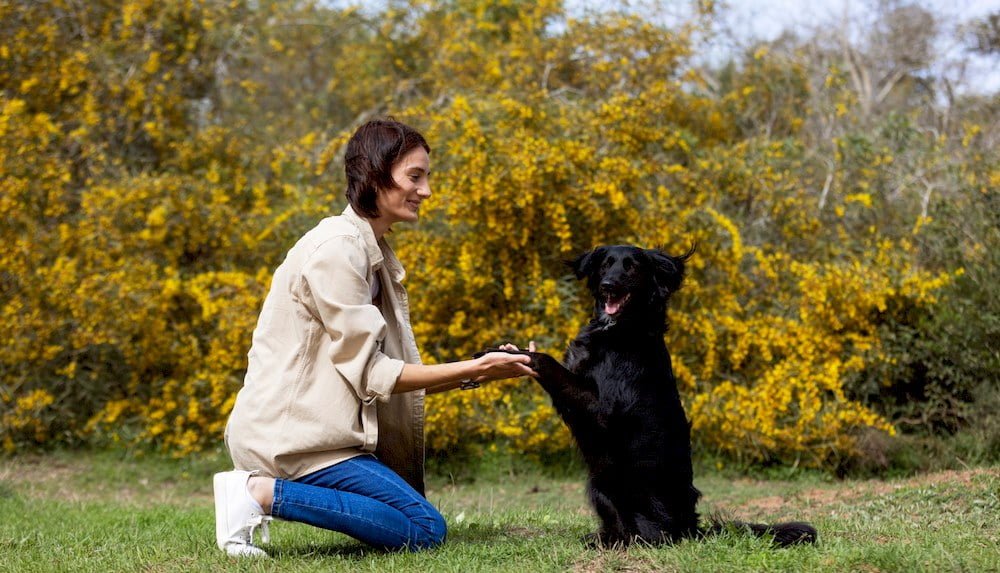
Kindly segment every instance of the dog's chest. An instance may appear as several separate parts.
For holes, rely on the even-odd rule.
[[[663,403],[661,392],[672,385],[671,369],[667,352],[661,340],[650,341],[638,338],[608,336],[604,331],[584,331],[571,342],[564,357],[564,366],[572,372],[589,380],[598,391],[597,410],[612,424],[612,418],[628,417],[640,410],[656,409],[656,405]]]
[[[606,416],[613,416],[617,414],[627,414],[640,405],[643,399],[643,389],[648,386],[643,379],[644,373],[642,369],[637,367],[635,362],[614,353],[605,353],[599,357],[591,355],[593,362],[588,370],[598,391],[599,410]]]
[[[598,406],[600,412],[604,417],[609,426],[614,426],[616,419],[630,416],[630,413],[634,411],[641,402],[640,395],[630,388],[613,385],[609,385],[605,387],[600,388]]]

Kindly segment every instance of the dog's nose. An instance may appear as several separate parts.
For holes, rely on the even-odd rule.
[[[612,290],[614,287],[614,283],[609,280],[605,280],[600,283],[600,288],[605,291]]]

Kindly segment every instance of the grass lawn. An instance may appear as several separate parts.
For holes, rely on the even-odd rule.
[[[344,536],[293,523],[273,522],[270,561],[234,560],[223,555],[214,545],[211,473],[226,468],[227,460],[219,455],[177,460],[115,452],[58,453],[0,458],[0,571],[148,571],[419,571],[511,571],[522,573],[545,571],[681,571],[685,572],[770,571],[917,572],[1000,571],[1000,467],[941,472],[897,480],[834,481],[811,473],[786,479],[755,479],[703,473],[695,482],[704,494],[702,513],[717,512],[760,521],[807,519],[820,529],[820,545],[779,550],[758,539],[730,535],[658,548],[634,547],[626,551],[587,550],[579,539],[596,525],[583,497],[583,476],[570,470],[556,474],[511,461],[501,461],[474,475],[430,477],[428,495],[449,521],[449,541],[439,550],[414,554],[377,553]]]

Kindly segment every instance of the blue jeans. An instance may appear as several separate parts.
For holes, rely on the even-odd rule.
[[[294,480],[276,479],[271,514],[276,518],[303,523],[343,533],[376,547],[390,550],[407,549],[412,550],[429,548],[442,544],[446,535],[446,525],[443,517],[430,503],[399,476],[371,455],[361,455]]]

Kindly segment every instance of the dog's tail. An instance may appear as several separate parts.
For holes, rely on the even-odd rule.
[[[818,539],[818,531],[811,525],[804,522],[785,522],[773,524],[762,524],[737,521],[730,521],[712,520],[711,524],[702,532],[707,535],[716,534],[727,531],[740,532],[746,532],[758,537],[766,537],[771,538],[774,544],[780,547],[786,547],[801,544],[815,544]]]

